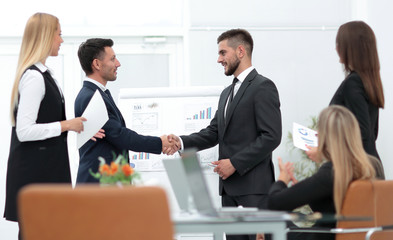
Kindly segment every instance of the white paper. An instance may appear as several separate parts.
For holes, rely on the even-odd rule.
[[[294,146],[303,150],[307,151],[308,149],[306,146],[316,147],[318,144],[317,132],[313,130],[296,123],[293,123],[293,134],[292,134]]]
[[[78,149],[81,147],[99,131],[109,119],[106,107],[103,99],[101,95],[97,89],[96,91],[91,99],[82,116],[88,120],[83,122],[84,126],[84,131],[78,134],[77,135],[77,145]]]

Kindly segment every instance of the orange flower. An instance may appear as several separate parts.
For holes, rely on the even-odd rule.
[[[108,164],[107,164],[104,158],[100,157],[98,159],[100,162],[99,166],[99,170],[96,174],[89,168],[90,173],[94,178],[99,179],[100,184],[110,184],[108,185],[117,184],[121,184],[128,185],[133,184],[134,179],[139,179],[140,177],[139,173],[134,170],[130,165],[127,160],[129,160],[122,155],[120,155]]]
[[[118,171],[118,167],[119,167],[117,163],[113,162],[111,162],[111,167],[110,165],[112,175],[113,175]]]
[[[109,167],[108,164],[103,164],[105,165],[101,165],[99,168],[100,173],[102,174],[106,174],[110,175],[111,172]]]
[[[126,164],[122,166],[122,170],[125,176],[129,176],[133,174],[134,170],[129,164]]]

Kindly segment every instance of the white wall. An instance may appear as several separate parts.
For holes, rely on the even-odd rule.
[[[393,70],[392,66],[393,62],[393,22],[389,20],[391,15],[390,9],[393,5],[392,1],[385,0],[373,1],[369,0],[368,3],[368,22],[375,32],[377,39],[378,48],[381,65],[381,74],[385,95],[385,109],[380,112],[380,127],[377,145],[385,170],[385,173],[388,179],[393,179],[393,151],[391,139],[393,118],[393,94],[392,96],[393,88]]]
[[[389,159],[393,154],[393,150],[389,145],[388,134],[392,133],[393,111],[392,107],[393,77],[392,61],[393,23],[387,20],[391,14],[393,3],[387,0],[372,1],[362,0],[300,0],[296,1],[288,0],[269,1],[265,0],[248,0],[241,2],[235,0],[219,1],[197,0],[166,0],[131,1],[131,7],[123,7],[129,5],[130,1],[114,0],[109,5],[107,1],[80,1],[72,0],[62,5],[49,0],[33,1],[15,1],[4,6],[0,21],[7,24],[0,24],[0,66],[2,74],[0,101],[4,113],[0,119],[0,127],[4,139],[0,147],[0,214],[4,207],[5,177],[10,135],[10,124],[8,114],[9,100],[20,42],[20,38],[27,18],[37,11],[49,12],[58,16],[61,22],[65,41],[61,49],[62,58],[52,60],[62,80],[67,102],[67,115],[72,116],[73,101],[81,85],[82,75],[76,55],[76,50],[80,42],[87,38],[107,36],[115,39],[115,50],[126,52],[137,44],[142,49],[144,36],[165,36],[169,39],[163,48],[174,54],[170,61],[174,67],[167,86],[229,85],[231,80],[223,74],[222,66],[217,63],[217,48],[216,39],[220,33],[228,29],[241,27],[249,30],[254,38],[255,45],[253,57],[253,63],[259,72],[275,82],[279,90],[282,107],[283,125],[283,136],[282,143],[274,153],[274,157],[281,156],[286,160],[295,160],[299,158],[296,154],[290,154],[286,145],[286,135],[294,121],[308,125],[309,116],[316,116],[321,109],[327,106],[334,92],[344,77],[335,50],[335,37],[337,29],[341,24],[354,19],[362,19],[369,23],[374,30],[377,38],[381,64],[382,79],[385,90],[386,106],[380,115],[380,128],[377,146],[384,165],[387,178],[393,180],[393,162]],[[0,219],[0,239],[16,239],[17,229],[16,224]],[[132,72],[132,66],[123,65],[118,71]],[[77,156],[74,151],[71,161],[78,162]],[[157,78],[157,85],[164,84]],[[150,69],[148,62],[145,69]],[[27,7],[21,9],[21,4]],[[133,85],[131,81],[126,84]]]

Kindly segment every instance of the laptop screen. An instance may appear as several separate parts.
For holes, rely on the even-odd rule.
[[[183,165],[182,158],[175,158],[173,159],[163,159],[163,164],[166,170],[167,175],[173,190],[175,196],[179,206],[182,211],[189,211],[189,198],[191,198],[191,194],[189,191],[189,186],[187,180],[185,171]]]
[[[187,150],[182,154],[182,158],[189,186],[189,189],[193,198],[195,206],[199,213],[206,215],[215,216],[219,215],[214,207],[209,191],[198,157],[195,150]]]

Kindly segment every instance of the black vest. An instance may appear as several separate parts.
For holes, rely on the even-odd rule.
[[[16,132],[16,127],[12,127],[12,132],[9,158],[8,161],[6,192],[6,199],[5,216],[7,220],[17,221],[17,206],[16,199],[18,191],[24,186],[30,183],[71,183],[71,179],[67,143],[67,132],[64,132],[59,136],[43,140],[20,142],[17,137]],[[48,71],[42,72],[34,65],[28,69],[39,71],[43,76],[45,84],[45,95],[40,104],[36,123],[48,123],[66,120],[65,111],[64,100],[54,80]],[[16,109],[14,115],[16,120],[17,109]]]

